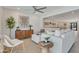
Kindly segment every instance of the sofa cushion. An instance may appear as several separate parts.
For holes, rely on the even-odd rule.
[[[57,36],[61,36],[61,31],[59,30],[55,30],[55,31],[54,35]]]

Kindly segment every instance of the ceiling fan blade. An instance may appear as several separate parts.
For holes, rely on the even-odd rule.
[[[31,6],[33,7],[35,11],[42,13],[43,13],[45,12],[39,10],[45,9],[48,7],[44,7],[37,9],[36,6]],[[35,12],[34,11],[34,13],[35,13]]]
[[[48,7],[44,7],[37,9],[38,10],[42,10],[47,8]]]
[[[35,9],[33,10],[37,10],[35,6],[31,6]]]
[[[37,10],[37,12],[44,13],[43,11]]]

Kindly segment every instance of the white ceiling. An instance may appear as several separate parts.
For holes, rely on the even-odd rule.
[[[43,15],[49,14],[50,12],[51,15],[56,14],[63,12],[67,12],[72,10],[79,9],[79,7],[77,6],[47,6],[47,9],[41,10],[45,12]],[[28,13],[33,13],[34,11],[33,7],[31,6],[4,6],[4,8],[6,8],[16,10],[22,11]],[[44,6],[39,6],[42,7]],[[41,14],[40,12],[39,14]],[[39,7],[38,6],[38,8],[39,8]]]
[[[4,7],[9,9],[13,9],[17,10],[17,8],[20,8],[22,10],[27,11],[25,10],[32,11],[34,10],[32,6],[4,6]],[[47,6],[47,10],[50,10],[48,11],[52,10],[56,10],[64,7],[62,6]],[[44,6],[38,6],[38,8],[42,7]]]
[[[18,9],[22,11],[24,11],[33,12],[34,10],[32,6],[4,6],[4,8],[12,9],[17,10]],[[47,10],[47,12],[52,11],[53,11],[63,8],[62,6],[47,6],[47,9],[42,10],[46,12]],[[38,8],[39,8],[44,6],[38,6]]]

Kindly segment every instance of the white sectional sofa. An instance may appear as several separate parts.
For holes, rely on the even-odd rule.
[[[50,52],[53,53],[67,53],[75,42],[75,32],[72,30],[68,30],[70,31],[63,32],[60,36],[52,35],[50,37],[49,41],[53,42],[54,44],[54,45],[51,49],[50,47]],[[42,34],[41,36],[39,35],[33,34],[32,36],[32,40],[37,43],[41,42],[39,41],[44,41],[46,39],[44,39]]]
[[[50,47],[50,52],[58,53],[62,53],[60,52],[65,53],[69,52],[70,49],[75,42],[75,36],[74,31],[68,31],[64,33],[63,32],[62,37],[52,36],[49,40],[53,42],[54,44],[54,45],[51,49]]]

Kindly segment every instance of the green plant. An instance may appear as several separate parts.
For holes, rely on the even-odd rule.
[[[31,29],[32,25],[29,25],[31,31]]]
[[[15,30],[20,30],[19,27],[20,26],[15,27],[18,29]]]
[[[11,36],[11,31],[14,27],[15,25],[15,21],[14,17],[10,16],[7,20],[7,25],[10,30],[10,38]]]

